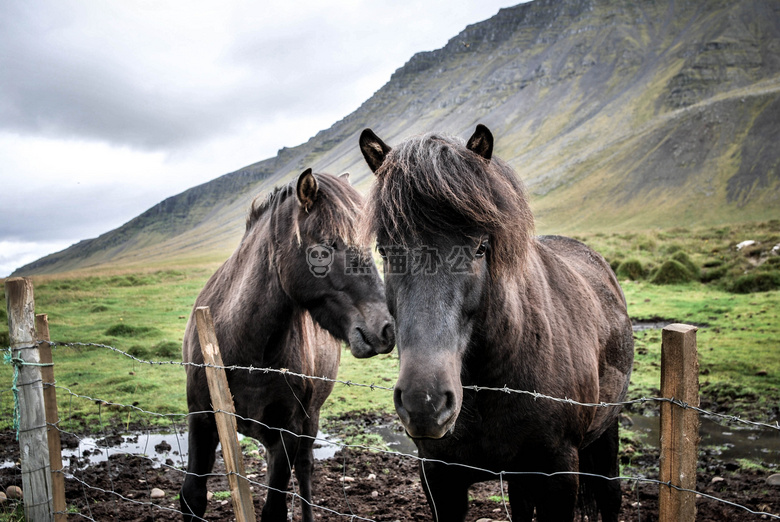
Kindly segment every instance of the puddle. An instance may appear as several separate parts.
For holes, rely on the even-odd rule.
[[[700,448],[705,448],[719,455],[724,460],[732,460],[744,458],[780,465],[780,431],[768,428],[760,429],[738,426],[725,426],[711,419],[702,416],[700,430]],[[393,425],[381,425],[368,428],[368,432],[380,435],[391,450],[406,454],[417,455],[417,449],[412,440]],[[630,417],[634,425],[627,429],[647,435],[641,441],[651,447],[657,448],[659,444],[659,434],[660,416],[651,417],[636,415]]]
[[[139,455],[148,457],[155,468],[169,460],[166,464],[181,467],[186,467],[188,451],[188,442],[187,433],[152,433],[134,432],[111,437],[110,447],[106,448],[102,437],[85,437],[80,440],[77,447],[69,448],[62,447],[62,460],[66,467],[76,467],[80,468],[106,461],[111,456],[123,454]],[[317,461],[333,457],[339,448],[336,440],[329,437],[320,431],[314,445],[314,456]],[[15,462],[11,461],[0,462],[0,468],[15,467]],[[244,439],[243,435],[239,434],[239,440]]]
[[[138,432],[115,436],[116,442],[121,438],[121,442],[108,448],[99,447],[98,443],[102,438],[84,437],[75,448],[62,448],[63,460],[67,466],[80,468],[105,461],[111,455],[128,454],[147,456],[155,468],[164,463],[179,467],[186,466],[188,448],[187,434],[163,433],[142,433]],[[780,431],[768,428],[760,429],[738,426],[726,426],[702,416],[700,432],[701,439],[700,446],[716,453],[724,460],[732,460],[744,458],[780,465]],[[366,432],[380,435],[390,450],[404,454],[417,455],[417,449],[412,440],[399,430],[394,423],[368,427]],[[643,434],[642,442],[651,447],[658,447],[660,417],[631,415],[632,424],[629,430]],[[340,448],[339,441],[319,431],[314,447],[314,457],[318,460],[331,459]],[[15,461],[0,462],[0,468],[14,467]]]
[[[632,319],[632,328],[634,332],[646,330],[657,329],[662,329],[667,326],[676,322],[672,321],[640,321]]]
[[[713,450],[724,460],[732,460],[744,458],[761,461],[771,464],[780,465],[780,431],[768,428],[758,429],[736,425],[730,426],[723,425],[709,418],[701,417],[700,432],[701,441],[699,447]],[[627,429],[647,435],[641,441],[649,446],[657,448],[659,444],[659,438],[660,416],[651,417],[638,415],[632,415],[633,426]]]
[[[679,321],[664,319],[641,320],[631,319],[632,323],[632,329],[634,332],[648,330],[652,330],[656,329],[660,330],[671,324],[681,323],[695,326],[701,328],[709,326],[703,323],[694,323],[683,321]]]
[[[405,454],[417,455],[417,448],[413,441],[403,432],[399,431],[396,425],[392,424],[387,424],[383,425],[373,426],[367,428],[367,432],[381,436],[383,440],[390,450],[400,453]]]

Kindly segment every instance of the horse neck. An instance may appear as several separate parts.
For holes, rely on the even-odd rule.
[[[283,290],[278,271],[278,265],[271,259],[273,248],[271,235],[261,227],[269,225],[262,223],[256,223],[243,239],[241,245],[221,269],[222,301],[222,328],[226,334],[245,343],[251,344],[253,354],[261,353],[263,358],[271,357],[274,350],[285,343],[288,332],[299,310]]]
[[[497,379],[504,379],[504,375],[509,368],[524,381],[534,381],[537,377],[534,372],[528,369],[524,362],[531,355],[528,351],[533,349],[540,328],[538,311],[529,296],[528,285],[532,283],[528,269],[539,262],[538,253],[533,249],[528,252],[526,270],[514,272],[491,281],[483,295],[482,316],[478,322],[480,326],[475,333],[473,344],[480,348],[473,353],[478,354],[478,360],[472,360],[476,372],[471,374],[474,379],[486,378],[497,373]],[[494,365],[495,360],[505,361],[506,365]]]

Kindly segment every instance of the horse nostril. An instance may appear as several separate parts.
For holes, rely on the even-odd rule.
[[[442,406],[438,411],[438,415],[436,417],[436,421],[439,425],[443,425],[447,423],[450,419],[455,411],[456,405],[456,398],[454,392],[450,391],[446,391],[444,394],[444,398]]]
[[[394,328],[392,321],[388,321],[383,328],[381,332],[381,340],[386,344],[394,344],[395,341]]]
[[[410,420],[409,413],[403,405],[402,392],[400,388],[394,388],[394,404],[397,412],[401,421],[404,425],[408,425]]]

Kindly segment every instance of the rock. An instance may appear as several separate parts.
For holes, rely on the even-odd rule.
[[[209,501],[213,499],[214,495],[214,493],[210,491],[208,491],[207,494],[207,501]]]
[[[23,492],[21,488],[17,486],[9,486],[6,490],[6,494],[8,499],[23,499]]]
[[[373,498],[377,498],[379,496],[379,492],[376,490],[375,490],[371,492],[371,497]]]
[[[746,247],[756,244],[756,240],[746,240],[741,242],[736,245],[736,249],[737,251],[741,250]]]
[[[345,476],[341,477],[340,477],[339,481],[344,482],[354,482],[355,480],[353,477]]]
[[[374,480],[376,479],[376,475],[373,473],[372,473],[368,475],[367,479],[370,480]]]
[[[165,497],[165,492],[162,490],[158,488],[153,488],[151,491],[150,498],[153,499],[160,499]]]
[[[172,448],[170,444],[163,440],[158,444],[154,446],[155,451],[159,453],[168,452],[170,452]]]
[[[774,475],[770,475],[767,479],[767,484],[773,486],[780,486],[780,474],[772,474]]]
[[[5,493],[5,492],[0,491],[0,504],[5,503],[3,502],[7,501],[7,497]]]
[[[722,482],[726,481],[725,480],[724,478],[719,476],[716,476],[711,479],[710,484],[716,484]]]

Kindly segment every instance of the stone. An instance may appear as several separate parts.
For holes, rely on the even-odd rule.
[[[725,480],[725,478],[718,476],[716,476],[711,479],[710,484],[715,484],[726,481]]]
[[[17,486],[9,486],[6,490],[6,494],[8,499],[23,499],[23,492],[21,488]]]
[[[773,486],[780,486],[780,474],[772,474],[774,475],[770,475],[767,479],[767,484]]]
[[[207,501],[209,501],[213,499],[214,495],[214,493],[210,491],[208,491],[207,494]]]
[[[5,493],[5,492],[0,491],[0,504],[1,504],[7,501],[7,497]]]
[[[165,492],[162,490],[158,488],[153,488],[151,491],[150,498],[153,499],[161,499],[165,497]]]

